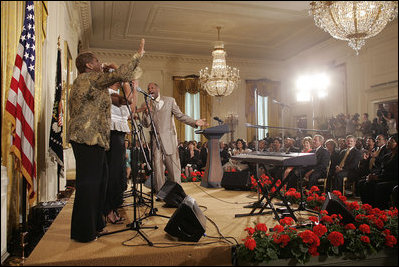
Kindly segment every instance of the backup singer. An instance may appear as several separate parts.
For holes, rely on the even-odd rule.
[[[127,82],[123,83],[122,88],[126,97],[120,95],[118,91],[122,85],[118,82],[109,87],[109,92],[111,96],[112,103],[111,110],[111,125],[110,146],[110,150],[106,152],[108,166],[109,168],[109,177],[107,189],[104,214],[108,223],[117,224],[122,223],[123,219],[119,214],[117,209],[123,204],[123,193],[127,188],[126,161],[125,134],[131,132],[128,123],[128,119],[130,116],[130,112],[134,113],[137,99],[137,93],[136,89],[138,85],[138,81],[133,79],[132,83],[133,89]],[[129,109],[126,104],[130,105],[130,111]],[[128,103],[125,102],[127,98]]]
[[[68,124],[67,141],[71,142],[76,162],[76,189],[71,222],[71,238],[80,242],[88,242],[94,240],[104,230],[105,224],[103,215],[105,195],[108,178],[108,166],[106,158],[106,151],[110,146],[110,135],[111,101],[108,90],[109,86],[119,81],[127,82],[138,78],[142,72],[138,65],[144,53],[144,39],[142,39],[138,50],[127,65],[122,65],[113,72],[103,72],[102,65],[93,53],[81,53],[76,59],[76,64],[79,74],[72,87],[69,101],[70,109],[70,119]],[[113,68],[115,66],[105,66]]]

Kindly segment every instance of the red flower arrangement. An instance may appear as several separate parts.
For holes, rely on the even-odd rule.
[[[184,182],[196,182],[201,181],[204,174],[204,171],[192,171],[188,177],[184,174],[186,173],[181,173],[181,181]]]
[[[280,223],[269,229],[274,234],[268,234],[266,225],[262,223],[258,223],[255,227],[249,227],[245,229],[248,234],[244,244],[238,246],[238,257],[245,262],[267,262],[271,260],[291,258],[295,259],[300,263],[306,263],[313,256],[321,255],[334,256],[339,256],[344,255],[352,259],[361,259],[384,248],[391,248],[397,246],[398,227],[398,211],[395,207],[388,210],[382,211],[378,209],[373,209],[370,205],[366,204],[361,205],[357,203],[354,204],[344,201],[348,208],[351,207],[356,217],[355,222],[346,224],[341,223],[342,217],[340,214],[330,214],[329,216],[327,211],[320,211],[321,216],[320,223],[316,216],[310,216],[308,220],[312,222],[312,226],[307,229],[300,231],[292,228],[293,219],[289,217],[284,218],[279,221]],[[309,191],[309,195],[319,192],[314,189]],[[286,192],[294,192],[294,190],[289,190]],[[335,193],[339,196],[339,192]]]

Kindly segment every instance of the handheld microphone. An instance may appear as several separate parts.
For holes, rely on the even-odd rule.
[[[212,118],[220,123],[220,124],[224,122],[218,117],[216,116],[214,117]]]

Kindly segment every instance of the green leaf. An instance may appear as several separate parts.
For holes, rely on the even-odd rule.
[[[334,246],[333,245],[332,250],[336,256],[337,255],[339,254],[339,250],[338,247]]]

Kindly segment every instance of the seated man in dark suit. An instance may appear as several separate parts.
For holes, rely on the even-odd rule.
[[[346,138],[346,142],[347,148],[341,151],[339,159],[339,165],[335,166],[335,175],[332,180],[332,190],[338,190],[342,192],[343,188],[343,181],[344,177],[348,177],[348,181],[355,181],[356,179],[358,165],[362,155],[360,151],[354,146],[356,141],[354,135],[348,135]]]
[[[289,137],[285,138],[284,143],[284,151],[287,153],[293,152],[297,153],[301,151],[300,150],[299,148],[294,146],[295,142],[296,141],[292,138]]]
[[[327,178],[327,168],[329,164],[330,160],[330,155],[328,151],[323,147],[324,141],[324,137],[320,135],[316,134],[313,138],[313,149],[311,152],[316,154],[316,161],[317,161],[315,166],[311,167],[311,170],[307,169],[304,178],[309,180],[309,182],[307,187],[309,190],[312,186],[317,185],[317,180],[320,178]]]
[[[385,155],[390,152],[386,145],[386,139],[384,135],[381,134],[377,136],[375,140],[376,142],[377,149],[371,153],[370,154],[371,158],[370,159],[370,166],[371,172],[380,170],[381,168],[382,162]]]
[[[370,205],[381,209],[385,209],[389,208],[390,202],[390,198],[393,191],[394,187],[398,185],[398,157],[397,152],[398,148],[397,146],[398,138],[397,134],[389,138],[388,143],[388,147],[390,152],[384,156],[382,163],[381,169],[368,175],[365,179],[359,181],[359,187],[362,204],[366,203]]]

